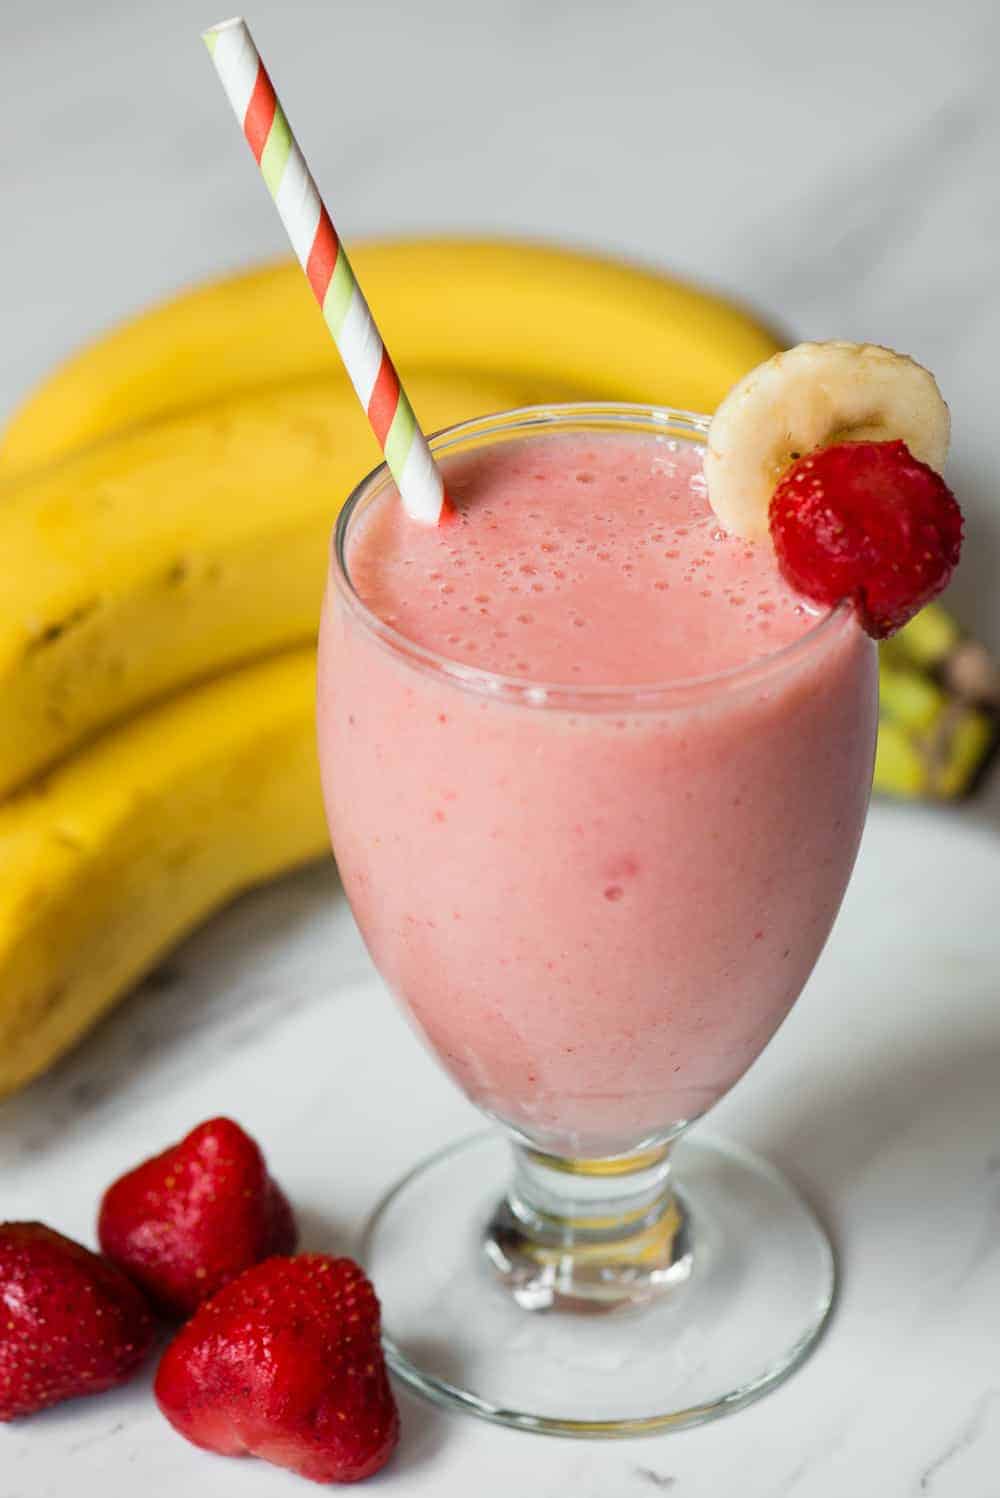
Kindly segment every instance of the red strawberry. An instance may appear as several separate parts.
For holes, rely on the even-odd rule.
[[[166,1350],[156,1376],[155,1393],[163,1414],[193,1444],[227,1456],[251,1454],[318,1482],[349,1482],[370,1476],[385,1464],[398,1440],[398,1416],[386,1372],[379,1339],[380,1313],[375,1291],[361,1269],[350,1259],[308,1253],[292,1258],[273,1258],[247,1271],[203,1305]]]
[[[0,1421],[8,1421],[73,1397],[101,1392],[127,1381],[149,1351],[154,1335],[153,1321],[142,1295],[114,1265],[43,1225],[34,1222],[0,1224]]]
[[[798,591],[820,603],[832,605],[844,598],[853,598],[863,627],[876,639],[892,634],[946,586],[959,560],[963,527],[962,514],[951,492],[936,471],[915,459],[902,441],[844,443],[816,451],[797,461],[779,483],[770,504],[770,531],[783,574]]]
[[[178,1143],[119,1178],[106,1192],[99,1212],[98,1233],[103,1252],[129,1274],[166,1313],[185,1317],[241,1272],[272,1254],[293,1252],[296,1244],[296,1225],[287,1199],[268,1174],[260,1148],[237,1124],[223,1117],[202,1123]]]

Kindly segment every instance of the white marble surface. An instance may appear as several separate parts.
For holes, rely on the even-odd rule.
[[[936,369],[956,415],[953,477],[969,512],[972,541],[953,598],[964,619],[998,643],[994,353],[999,344],[1000,101],[992,82],[1000,19],[991,0],[956,0],[946,9],[916,0],[675,0],[577,0],[426,0],[418,7],[388,0],[261,0],[250,18],[345,233],[452,228],[539,234],[641,255],[736,292],[800,334],[860,336],[909,348]],[[807,1368],[765,1401],[712,1427],[624,1445],[583,1445],[500,1431],[405,1400],[402,1451],[375,1490],[436,1498],[572,1492],[578,1498],[842,1497],[997,1498],[1000,1493],[1000,939],[996,923],[998,792],[961,813],[878,809],[840,924],[805,997],[768,1053],[718,1112],[716,1122],[787,1167],[826,1216],[843,1257],[843,1295],[833,1329]],[[302,1208],[310,1244],[343,1246],[380,1188],[421,1150],[470,1125],[472,1113],[420,1053],[380,991],[328,868],[299,876],[249,898],[198,935],[66,1065],[0,1111],[0,1208],[90,1239],[95,1198],[112,1174],[212,1111],[234,1112],[266,1142],[276,1170]],[[60,354],[150,296],[284,245],[196,37],[215,18],[200,1],[54,0],[0,12],[4,305],[0,413]],[[49,1498],[57,1494],[293,1493],[296,1480],[257,1464],[214,1461],[186,1446],[158,1418],[142,1381],[124,1394],[82,1403],[0,1432],[0,1498]]]

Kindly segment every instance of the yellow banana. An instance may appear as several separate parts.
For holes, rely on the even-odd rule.
[[[202,675],[312,637],[316,629],[332,524],[341,503],[379,454],[353,394],[324,380],[264,391],[195,414],[150,425],[21,480],[0,501],[0,553],[5,574],[0,609],[0,794],[5,793],[112,721]],[[488,376],[417,374],[411,384],[432,425],[523,402],[535,393],[530,385]]]
[[[983,645],[964,636],[956,623],[939,603],[931,603],[880,648],[880,723],[874,782],[876,791],[903,798],[953,799],[967,794],[976,787],[995,749],[1000,728],[1000,670]]]
[[[935,602],[928,605],[896,634],[883,643],[880,649],[881,659],[887,663],[932,670],[944,662],[960,641],[961,632],[957,623],[940,603]]]
[[[312,638],[330,529],[341,500],[378,457],[298,267],[284,263],[199,288],[131,321],[77,356],[42,385],[17,413],[0,447],[0,548],[5,576],[0,615],[0,794],[72,748],[76,755],[0,807],[0,1093],[18,1086],[54,1060],[183,933],[238,890],[319,854],[327,848],[313,748],[313,651],[307,643],[251,666],[247,659]],[[425,424],[431,428],[495,407],[582,396],[653,400],[710,411],[737,377],[776,349],[770,335],[723,301],[627,266],[539,246],[446,240],[360,246],[354,260]],[[884,652],[884,713],[875,784],[900,794],[959,794],[989,738],[981,709],[957,711],[942,695],[942,660],[958,636],[946,614],[927,610]],[[939,748],[931,770],[922,747],[931,737]],[[149,701],[183,685],[189,689],[150,708]],[[115,728],[107,725],[144,706],[140,715]],[[191,680],[237,666],[198,687]]]
[[[420,368],[460,370],[542,384],[541,398],[554,398],[550,385],[595,398],[649,400],[710,412],[737,378],[777,350],[778,342],[747,313],[715,295],[638,267],[541,244],[445,238],[362,243],[352,251],[353,263],[397,364],[408,381]],[[197,287],[137,316],[77,354],[40,385],[14,416],[0,444],[0,464],[9,472],[44,463],[138,423],[198,407],[228,394],[323,373],[348,386],[299,266],[288,261]],[[417,415],[428,425],[434,422],[416,398]]]
[[[76,1041],[172,943],[235,893],[322,853],[327,846],[314,743],[314,652],[306,647],[229,674],[159,705],[91,744],[45,779],[0,806],[0,1094],[34,1077]]]
[[[108,732],[0,807],[0,1095],[25,1084],[72,1046],[179,938],[238,892],[325,853],[327,842],[314,745],[314,651],[309,645],[236,670],[166,700]],[[885,719],[880,733],[877,781],[897,794],[924,795],[929,789],[926,765],[900,724]],[[937,794],[955,793],[950,772],[937,787]]]

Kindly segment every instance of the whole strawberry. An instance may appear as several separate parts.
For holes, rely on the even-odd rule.
[[[296,1244],[296,1225],[287,1199],[269,1175],[259,1146],[232,1120],[217,1117],[198,1126],[181,1141],[119,1178],[106,1192],[99,1212],[98,1233],[102,1250],[134,1280],[166,1314],[184,1318],[244,1270],[273,1254],[292,1253]]]
[[[154,1335],[153,1321],[142,1295],[114,1265],[40,1223],[0,1224],[0,1422],[27,1415],[68,1398],[105,1391],[128,1380],[149,1351]]]
[[[379,1337],[380,1313],[375,1291],[359,1266],[349,1259],[308,1253],[293,1258],[273,1258],[247,1271],[203,1305],[164,1352],[154,1390],[161,1410],[178,1431],[197,1446],[225,1455],[254,1455],[318,1482],[351,1482],[370,1476],[385,1464],[398,1440],[398,1415],[386,1373]]]
[[[875,639],[891,635],[946,586],[960,558],[963,530],[961,510],[939,473],[914,458],[903,441],[845,442],[812,452],[792,465],[779,482],[769,506],[770,531],[782,573],[799,592],[827,606],[851,598],[862,626]]]

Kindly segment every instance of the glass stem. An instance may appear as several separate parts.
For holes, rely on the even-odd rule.
[[[555,1156],[515,1143],[513,1183],[488,1224],[484,1251],[500,1278],[521,1306],[534,1310],[556,1307],[602,1309],[643,1302],[670,1290],[687,1278],[691,1268],[690,1236],[685,1208],[671,1189],[669,1143],[633,1155],[598,1159],[578,1159]]]

